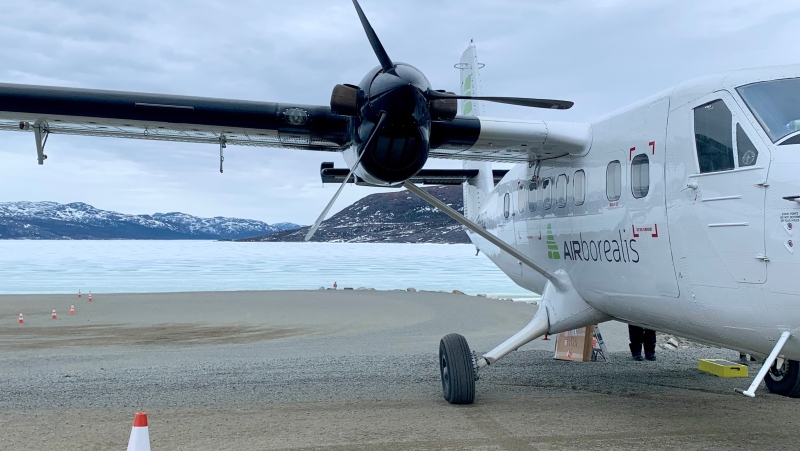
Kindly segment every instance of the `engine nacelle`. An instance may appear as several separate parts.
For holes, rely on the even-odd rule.
[[[337,85],[332,95],[331,106],[334,113],[351,116],[350,131],[352,138],[351,149],[344,155],[350,167],[354,167],[358,155],[362,155],[355,173],[360,181],[379,186],[390,186],[399,184],[412,177],[425,165],[429,154],[431,118],[430,105],[424,94],[431,88],[428,81],[420,71],[408,64],[398,63],[389,71],[384,73],[379,66],[369,72],[357,87],[349,85]],[[437,115],[449,115],[450,105],[438,104]],[[380,119],[385,114],[385,126],[369,141]]]

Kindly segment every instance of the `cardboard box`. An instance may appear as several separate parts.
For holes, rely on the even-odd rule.
[[[591,360],[592,350],[592,342],[594,325],[560,333],[557,335],[555,355],[554,359],[581,362],[586,362]]]
[[[698,370],[724,378],[729,378],[748,377],[748,366],[737,364],[732,362],[720,359],[701,359],[698,364]]]

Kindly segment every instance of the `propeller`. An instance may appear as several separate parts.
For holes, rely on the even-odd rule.
[[[359,164],[364,155],[366,155],[366,151],[372,143],[381,130],[385,127],[388,122],[389,115],[385,112],[380,112],[380,118],[370,134],[364,146],[365,151],[361,153],[349,173],[325,208],[305,236],[304,241],[309,241],[313,236],[322,223],[337,199],[349,181]]]
[[[352,1],[367,37],[380,65],[368,73],[359,85],[341,84],[335,86],[331,98],[331,113],[351,117],[348,123],[351,140],[350,152],[355,152],[355,162],[344,181],[305,236],[305,241],[310,241],[352,176],[363,182],[380,186],[396,186],[406,181],[421,170],[427,160],[430,148],[431,123],[435,121],[452,121],[457,115],[457,99],[478,100],[528,107],[551,109],[567,109],[573,107],[573,102],[560,100],[508,97],[469,96],[433,90],[423,73],[411,65],[392,61],[360,6],[358,0]],[[363,139],[358,132],[370,130],[367,138]]]

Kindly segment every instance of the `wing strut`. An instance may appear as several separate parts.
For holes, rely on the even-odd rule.
[[[364,145],[364,150],[358,157],[355,163],[349,173],[345,178],[339,188],[315,222],[310,228],[303,241],[309,241],[313,236],[324,220],[326,216],[332,207],[358,166],[362,157],[366,154],[368,149],[379,134],[386,125],[388,121],[389,116],[385,111],[381,111],[379,119],[369,136]]]
[[[542,275],[553,284],[559,288],[562,284],[561,280],[552,273],[526,256],[504,241],[488,232],[474,222],[468,219],[435,197],[420,188],[411,182],[406,181],[403,186],[450,217],[482,237],[531,268]]]

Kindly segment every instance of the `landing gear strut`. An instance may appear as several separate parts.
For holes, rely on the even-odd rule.
[[[475,393],[476,369],[473,356],[469,349],[466,339],[461,335],[453,333],[443,337],[440,342],[439,354],[440,370],[444,399],[453,404],[470,404],[474,402]]]
[[[766,379],[769,372],[769,377],[773,381],[766,381],[767,385],[771,392],[777,392],[773,389],[784,391],[786,396],[793,396],[789,393],[796,393],[800,390],[798,378],[797,362],[794,362],[794,372],[783,374],[781,370],[787,361],[777,358],[780,352],[791,335],[790,331],[784,330],[781,334],[773,349],[766,359],[758,373],[747,390],[735,389],[735,391],[749,397],[755,397],[755,392],[762,380]]]

